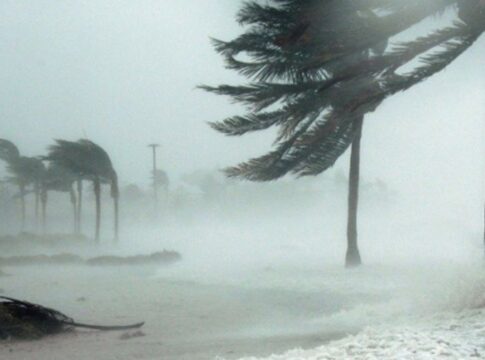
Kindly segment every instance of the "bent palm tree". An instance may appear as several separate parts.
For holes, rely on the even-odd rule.
[[[20,159],[20,153],[17,147],[13,143],[8,140],[4,139],[0,139],[0,158],[7,163],[7,169],[11,174],[12,170],[11,165]],[[25,226],[25,195],[26,179],[19,176],[13,176],[15,177],[10,176],[8,180],[13,183],[17,185],[19,189],[19,195],[21,206],[21,229],[23,230]]]
[[[105,181],[110,184],[111,194],[114,204],[114,238],[116,242],[119,240],[119,194],[118,177],[110,158],[106,151],[102,147],[87,139],[82,139],[77,142],[84,148],[85,156],[92,159],[87,169],[94,177],[94,187],[96,199],[97,215],[96,237],[99,241],[100,207],[100,194],[101,182]]]
[[[56,144],[49,147],[48,160],[58,165],[68,169],[80,179],[86,179],[92,181],[94,190],[96,206],[95,242],[99,242],[100,236],[101,212],[101,182],[108,181],[111,186],[111,193],[114,203],[114,226],[115,242],[119,237],[119,194],[117,174],[113,167],[108,154],[100,146],[89,140],[82,139],[76,142],[61,140],[56,140]]]
[[[0,159],[4,160],[7,164],[7,170],[10,174],[9,181],[16,184],[19,188],[19,196],[21,204],[21,228],[24,229],[25,225],[26,212],[25,197],[29,185],[33,185],[33,191],[35,198],[35,204],[36,224],[37,226],[39,211],[39,203],[43,179],[45,172],[45,168],[41,160],[37,158],[21,156],[17,147],[11,142],[4,139],[0,139]]]
[[[232,41],[214,41],[216,50],[225,57],[227,67],[249,78],[252,82],[245,86],[202,87],[215,93],[229,96],[237,102],[247,105],[249,113],[243,116],[234,116],[220,122],[212,123],[213,128],[227,135],[239,135],[272,127],[279,127],[274,149],[267,154],[226,170],[227,175],[255,181],[271,181],[290,173],[300,176],[317,175],[331,167],[350,145],[354,144],[350,186],[347,265],[356,265],[360,263],[357,250],[356,224],[359,145],[364,115],[374,111],[388,97],[408,89],[444,69],[471,46],[485,30],[485,0],[364,0],[360,1],[284,0],[269,0],[263,4],[257,1],[246,1],[238,15],[239,23],[248,26],[246,32]],[[448,9],[457,13],[456,21],[410,41],[389,45],[389,39],[399,35],[418,23]],[[414,65],[409,73],[399,72],[406,65]]]

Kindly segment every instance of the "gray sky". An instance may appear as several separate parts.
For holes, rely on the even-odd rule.
[[[238,113],[240,108],[229,103],[227,99],[195,90],[196,84],[242,83],[236,75],[223,69],[221,59],[210,46],[209,36],[230,40],[241,31],[233,19],[240,2],[231,0],[197,0],[159,1],[139,0],[37,1],[5,0],[0,3],[0,104],[1,136],[15,142],[26,155],[42,154],[53,138],[77,139],[87,137],[105,147],[111,155],[123,183],[134,182],[147,183],[150,169],[150,154],[146,145],[151,142],[161,142],[160,166],[174,176],[201,168],[219,168],[264,153],[272,144],[272,132],[256,134],[241,138],[227,138],[210,129],[205,123]],[[365,121],[363,146],[363,176],[369,179],[381,178],[397,188],[421,190],[430,189],[438,194],[452,184],[456,197],[480,185],[483,165],[481,143],[484,118],[485,40],[483,36],[475,46],[446,70],[432,79],[388,101]],[[337,163],[337,168],[348,168],[345,157]]]
[[[222,165],[228,161],[224,148],[232,142],[209,129],[205,122],[224,117],[236,110],[224,100],[195,89],[196,84],[229,81],[234,75],[222,72],[222,63],[209,44],[209,35],[231,38],[238,30],[232,16],[237,9],[237,2],[224,0],[194,1],[64,1],[31,1],[1,1],[0,6],[0,53],[0,116],[2,123],[1,136],[12,140],[28,155],[42,153],[53,138],[75,139],[86,136],[105,147],[109,151],[124,181],[142,181],[148,177],[150,158],[147,143],[158,142],[162,144],[161,165],[169,171],[183,172],[198,167]]]

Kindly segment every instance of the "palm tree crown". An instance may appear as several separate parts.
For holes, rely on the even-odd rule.
[[[244,34],[229,42],[214,40],[216,50],[225,57],[227,67],[239,72],[251,80],[250,84],[243,86],[224,85],[216,87],[202,86],[207,90],[228,96],[248,107],[248,114],[229,118],[221,122],[212,123],[213,128],[228,135],[239,135],[275,126],[279,128],[274,150],[265,155],[228,169],[227,175],[258,181],[274,180],[290,172],[299,175],[316,175],[329,168],[349,146],[357,134],[358,127],[351,125],[361,120],[364,115],[375,110],[386,97],[407,89],[442,70],[473,44],[485,29],[485,0],[362,0],[358,1],[346,0],[335,1],[317,0],[273,0],[263,5],[255,1],[245,2],[237,20],[248,28]],[[456,12],[456,20],[432,32],[409,41],[391,43],[389,39],[402,34],[413,25],[449,9]],[[402,74],[399,69],[417,59],[421,62],[410,71]]]

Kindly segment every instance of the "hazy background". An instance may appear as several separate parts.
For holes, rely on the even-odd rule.
[[[227,138],[210,129],[206,123],[242,112],[241,108],[222,98],[194,89],[199,84],[240,83],[245,80],[224,69],[221,59],[211,48],[209,36],[229,40],[242,31],[234,21],[234,15],[240,5],[239,1],[217,0],[143,1],[75,1],[59,2],[41,0],[37,1],[1,1],[0,6],[0,136],[16,143],[24,155],[40,155],[55,138],[75,139],[87,137],[100,144],[110,153],[122,184],[135,183],[148,187],[151,167],[151,154],[146,144],[160,142],[159,164],[171,177],[171,192],[187,184],[185,176],[199,169],[212,172],[269,150],[273,137],[271,131],[239,138]],[[370,183],[380,181],[402,202],[390,213],[382,213],[376,218],[391,228],[390,214],[416,227],[411,218],[428,225],[432,219],[465,228],[479,235],[482,225],[483,181],[483,121],[485,117],[484,84],[485,38],[481,40],[444,71],[408,92],[393,97],[366,119],[362,149],[362,179]],[[316,179],[316,190],[338,175],[346,176],[349,158],[347,154],[339,160],[334,169]],[[283,192],[268,197],[265,214],[288,203]],[[372,223],[364,221],[367,209],[373,209],[375,204],[364,193],[361,199],[363,232]],[[345,203],[345,184],[335,196],[341,206],[340,218],[344,221]],[[325,217],[325,210],[317,207],[310,213],[314,222]],[[293,182],[289,189],[305,189],[305,182]],[[225,201],[225,210],[234,207],[237,202]],[[295,211],[305,217],[304,209],[294,206]],[[272,186],[261,185],[261,195]],[[203,218],[204,205],[196,216]],[[311,196],[317,205],[321,198]]]
[[[41,0],[1,0],[0,7],[0,137],[13,141],[25,156],[42,155],[56,137],[71,140],[88,137],[109,151],[121,183],[121,246],[112,247],[113,223],[110,193],[104,188],[101,246],[82,246],[82,257],[101,253],[142,254],[169,248],[181,252],[183,260],[169,267],[93,269],[85,267],[6,269],[11,276],[2,278],[2,292],[64,310],[75,318],[98,321],[129,320],[135,315],[147,320],[145,341],[131,342],[131,351],[154,358],[171,346],[181,352],[186,346],[227,347],[227,337],[250,338],[248,354],[264,353],[257,346],[266,345],[268,353],[301,346],[316,346],[335,336],[383,321],[396,322],[399,317],[418,318],[423,314],[483,304],[483,205],[484,199],[485,41],[483,37],[451,66],[429,80],[388,100],[365,120],[362,143],[359,218],[359,242],[364,266],[351,272],[344,269],[347,200],[348,152],[332,169],[318,177],[258,184],[225,180],[217,170],[269,151],[274,135],[272,131],[228,139],[205,124],[243,111],[223,98],[194,89],[200,84],[242,83],[246,80],[227,70],[210,45],[209,37],[230,40],[241,32],[233,17],[242,2],[231,0],[95,0],[63,1]],[[108,346],[96,337],[95,342],[79,342],[83,337],[44,348],[44,360],[73,353],[82,359],[84,353],[134,358],[114,336]],[[49,194],[48,232],[67,234],[73,227],[68,194]],[[159,214],[154,215],[150,189],[151,157],[148,143],[160,142],[159,165],[171,178],[169,191],[160,193]],[[0,236],[19,232],[18,208],[7,194],[0,194]],[[92,239],[94,233],[94,205],[91,185],[85,185],[83,232]],[[284,337],[279,346],[269,341],[272,336],[302,335],[308,332],[318,334],[309,342]],[[32,254],[57,253],[67,249],[30,246],[22,251]],[[28,231],[34,231],[32,196],[28,196]],[[18,250],[13,246],[2,251],[2,257]],[[4,164],[0,164],[0,179],[6,175]],[[425,23],[420,29],[430,29],[433,24]]]

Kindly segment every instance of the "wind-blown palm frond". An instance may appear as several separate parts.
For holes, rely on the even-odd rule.
[[[13,143],[8,140],[4,139],[0,139],[0,159],[8,162],[20,156],[20,153],[18,149]]]
[[[118,177],[108,154],[103,148],[91,141],[86,139],[82,139],[75,142],[64,140],[56,140],[55,144],[50,146],[46,159],[56,166],[67,169],[74,174],[80,179],[87,179],[93,181],[96,200],[97,215],[96,216],[97,221],[95,238],[99,241],[100,203],[100,187],[102,182],[109,182],[111,187],[111,195],[115,203],[115,237],[117,240],[118,234],[118,202],[119,196]]]
[[[44,184],[46,189],[55,191],[66,192],[70,191],[74,182],[76,181],[77,177],[75,173],[70,170],[55,163],[51,163],[47,169],[46,174],[44,180]]]
[[[45,171],[45,167],[41,160],[33,157],[28,157],[20,156],[12,161],[8,162],[7,169],[12,175],[26,184],[41,183],[44,176]]]
[[[46,159],[82,177],[91,178],[94,176],[98,176],[108,180],[112,177],[114,169],[110,159],[105,150],[98,145],[91,141],[86,139],[82,139],[76,142],[64,140],[56,140],[56,144],[50,146]]]
[[[227,135],[239,135],[272,127],[279,127],[274,150],[265,155],[228,169],[227,175],[258,181],[273,180],[288,173],[299,175],[315,175],[329,168],[350,145],[356,133],[355,122],[360,122],[365,115],[373,111],[389,96],[409,88],[442,70],[470,47],[485,30],[485,2],[481,0],[431,0],[427,1],[371,0],[352,1],[298,0],[272,0],[263,5],[255,1],[245,2],[238,16],[238,21],[248,27],[246,32],[232,41],[213,40],[216,51],[225,57],[227,67],[235,70],[251,79],[251,84],[243,86],[201,86],[204,90],[226,96],[247,107],[248,113],[209,124],[215,129]],[[411,41],[399,42],[390,40],[419,22],[448,10],[456,12],[456,20],[428,34],[421,35]],[[402,75],[401,68],[411,65],[415,68]]]
[[[25,195],[30,192],[35,193],[35,206],[36,222],[38,218],[38,206],[40,197],[41,189],[45,174],[45,166],[40,158],[21,156],[17,147],[11,142],[4,139],[0,139],[0,159],[5,161],[7,164],[7,170],[10,175],[8,181],[15,184],[19,187],[19,192],[18,197],[21,202],[22,229],[25,224]],[[33,188],[31,192],[25,188],[31,184]]]

